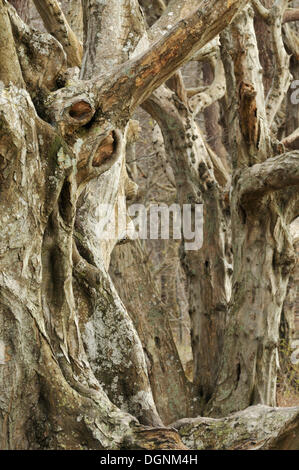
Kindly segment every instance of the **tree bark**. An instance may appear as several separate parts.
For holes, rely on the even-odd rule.
[[[298,429],[299,423],[298,414],[299,408],[272,408],[261,405],[257,405],[240,412],[231,415],[223,419],[199,418],[181,420],[172,425],[179,431],[183,441],[189,448],[201,450],[297,450],[299,445],[298,436]]]
[[[83,3],[84,30],[84,54],[80,80],[66,66],[81,65],[82,49],[57,1],[34,1],[50,34],[37,33],[25,25],[7,1],[0,0],[0,123],[0,347],[0,436],[2,449],[185,449],[178,432],[163,425],[159,411],[166,423],[176,415],[198,412],[189,406],[190,394],[181,398],[188,403],[179,403],[178,396],[189,391],[178,356],[171,358],[170,371],[164,375],[160,359],[165,353],[169,358],[174,350],[167,320],[159,308],[141,324],[139,312],[134,315],[135,326],[113,285],[108,270],[112,249],[127,233],[115,234],[111,221],[115,216],[118,222],[125,212],[126,196],[137,190],[128,179],[125,163],[125,153],[132,112],[148,98],[147,106],[159,122],[174,171],[180,205],[205,203],[204,251],[182,254],[190,284],[193,348],[195,355],[195,384],[204,410],[210,397],[209,411],[220,416],[256,403],[274,404],[279,320],[293,258],[288,226],[298,214],[298,151],[284,153],[282,147],[272,140],[271,128],[289,83],[288,58],[282,46],[281,28],[286,2],[279,2],[271,12],[276,64],[282,75],[273,80],[266,107],[261,75],[251,64],[259,64],[251,7],[236,17],[249,2],[237,0],[196,3],[194,13],[190,15],[191,0],[185,2],[171,1],[161,18],[148,35],[136,0],[121,1],[122,13],[116,30],[110,30],[110,19],[115,17],[121,2],[90,0]],[[223,36],[223,55],[230,99],[228,116],[234,169],[231,197],[234,256],[233,292],[227,321],[226,316],[230,291],[228,216],[227,174],[217,155],[206,146],[191,109],[178,69],[196,54],[210,54],[212,40],[236,18],[236,23]],[[266,448],[292,448],[298,445],[298,410],[278,412]],[[144,350],[147,344],[149,354],[155,353],[152,366],[163,387],[173,387],[157,411],[158,381],[154,386]],[[102,239],[104,218],[109,222],[110,239]],[[173,24],[169,23],[169,11],[177,6]],[[203,95],[196,93],[200,110],[204,105]],[[157,318],[164,329],[158,333],[153,318]],[[108,52],[111,43],[115,49],[115,57],[111,60]],[[151,326],[152,338],[146,338],[145,327]],[[128,259],[141,256],[130,248]],[[168,87],[153,93],[169,78]],[[189,445],[198,445],[192,434]],[[249,423],[252,416],[250,410],[245,412]],[[159,343],[166,341],[159,352]]]
[[[139,241],[135,241],[116,247],[113,257],[114,261],[111,268],[115,285],[133,321],[144,348],[153,395],[159,413],[164,423],[169,424],[180,417],[193,416],[198,413],[192,392],[191,384],[187,381],[173,340],[169,323],[169,313],[165,305],[160,300]]]
[[[22,19],[25,23],[27,23],[29,19],[29,0],[9,0],[9,3],[11,3],[18,13],[18,14]]]
[[[288,176],[295,170],[295,181],[290,180],[290,185],[297,184],[297,155],[284,155],[269,159],[277,149],[270,141],[270,133],[266,125],[266,112],[263,100],[263,86],[258,72],[259,66],[257,49],[253,33],[253,19],[249,9],[245,9],[225,36],[225,48],[237,51],[234,55],[224,57],[228,83],[240,90],[239,98],[235,96],[231,99],[230,108],[238,111],[231,111],[229,121],[232,128],[231,145],[235,147],[233,184],[231,199],[234,262],[233,287],[226,337],[224,342],[223,361],[216,390],[212,399],[210,413],[215,416],[222,416],[234,411],[259,403],[275,406],[276,381],[278,361],[279,324],[282,306],[286,291],[290,270],[294,262],[294,256],[288,226],[298,214],[298,200],[295,187],[288,188]],[[281,164],[286,158],[286,173],[278,171]],[[249,66],[253,59],[257,65],[254,70]],[[279,191],[283,187],[288,189],[284,192]],[[251,43],[246,48],[246,40]],[[247,190],[252,185],[253,192]],[[242,46],[248,51],[245,55]],[[246,38],[244,28],[246,22]],[[267,123],[270,127],[272,119]],[[280,178],[284,181],[281,185]]]
[[[221,354],[226,315],[226,307],[229,297],[229,272],[226,264],[225,219],[223,213],[224,203],[221,197],[221,190],[215,178],[211,161],[196,123],[181,102],[176,103],[169,95],[167,100],[159,95],[151,100],[145,107],[158,122],[162,130],[167,151],[176,181],[178,202],[182,208],[185,203],[191,204],[194,211],[196,204],[204,203],[204,221],[203,244],[202,249],[194,251],[185,251],[182,246],[182,262],[187,274],[189,294],[189,303],[191,322],[191,332],[194,370],[193,374],[199,397],[206,401],[210,398],[215,385]],[[213,218],[208,216],[213,214]]]
[[[208,150],[195,120],[196,113],[218,98],[219,88],[212,83],[211,89],[204,93],[193,89],[189,101],[181,78],[177,75],[173,79],[171,84],[175,94],[166,89],[160,88],[143,106],[159,124],[163,134],[166,151],[174,174],[177,191],[177,199],[182,211],[184,203],[191,204],[195,214],[195,204],[204,203],[204,216],[203,247],[194,251],[188,251],[184,249],[185,238],[181,248],[181,260],[186,273],[188,284],[189,310],[191,321],[191,334],[193,357],[193,373],[196,397],[202,410],[205,403],[209,400],[215,387],[223,343],[223,334],[225,326],[227,305],[230,295],[230,268],[228,260],[230,255],[228,246],[224,195],[222,187],[228,182],[228,175],[218,156]],[[149,33],[150,37],[162,34],[165,18],[162,16]],[[166,12],[176,19],[180,13],[175,2],[171,2]],[[196,109],[195,114],[190,111],[191,105],[190,100]]]
[[[15,84],[20,87],[23,87],[24,85],[22,74],[19,61],[14,44],[12,33],[11,25],[9,19],[7,5],[1,0],[0,5],[0,19],[1,23],[0,25],[1,29],[0,42],[0,56],[1,64],[0,79],[5,85],[9,85],[10,82]]]

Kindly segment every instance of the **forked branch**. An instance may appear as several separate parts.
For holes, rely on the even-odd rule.
[[[270,13],[269,9],[265,8],[260,1],[261,0],[252,0],[252,4],[254,8],[255,11],[266,21],[268,21],[270,17]]]
[[[69,87],[58,90],[49,102],[51,108],[55,107],[54,100],[61,116],[65,107],[65,101],[75,103],[76,97],[82,94],[82,90],[88,89],[92,91],[95,107],[98,112],[105,120],[117,125],[125,124],[136,108],[150,96],[152,92],[168,79],[199,50],[219,34],[233,19],[240,10],[247,4],[250,0],[233,0],[229,2],[223,2],[219,0],[214,0],[210,2],[204,2],[203,7],[199,9],[192,15],[176,24],[168,33],[150,47],[146,52],[123,64],[107,76],[103,74],[89,82],[79,82]]]
[[[48,32],[54,36],[60,43],[63,47],[67,55],[68,63],[70,67],[81,65],[83,50],[82,44],[81,44],[69,25],[67,20],[61,9],[57,0],[34,0],[34,3],[43,21],[44,25]]]
[[[103,105],[103,112],[108,113],[120,111],[119,103],[121,97],[122,103],[122,111],[130,115],[136,107],[149,97],[151,93],[169,78],[201,48],[221,32],[233,19],[240,10],[247,4],[249,0],[224,2],[214,0],[210,2],[204,2],[203,7],[199,9],[192,15],[176,24],[171,30],[142,55],[122,66],[105,84],[99,91],[99,100]]]
[[[200,113],[206,108],[223,97],[226,91],[226,82],[225,73],[222,61],[220,55],[220,51],[218,47],[216,54],[210,58],[210,63],[214,71],[214,79],[211,85],[204,90],[203,91],[194,89],[190,90],[187,94],[192,97],[189,101],[191,107],[195,116]]]

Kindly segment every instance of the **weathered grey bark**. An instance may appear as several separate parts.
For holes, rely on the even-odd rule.
[[[181,420],[173,424],[180,434],[187,447],[200,450],[298,450],[299,442],[299,436],[298,432],[299,424],[299,408],[272,408],[261,405],[257,405],[242,411],[221,419],[205,418],[198,418]]]
[[[0,80],[7,86],[10,82],[17,83],[20,87],[24,85],[23,79],[19,62],[16,52],[13,39],[10,21],[9,20],[7,6],[2,0],[0,3],[0,19],[1,23],[0,25],[1,29],[0,44],[0,55],[1,63]]]
[[[176,432],[162,429],[146,429],[147,441],[140,431],[144,430],[132,415],[120,410],[109,399],[113,390],[105,363],[97,378],[97,363],[92,361],[93,345],[89,343],[88,332],[84,315],[88,314],[93,336],[98,334],[96,350],[106,362],[110,354],[111,364],[118,365],[122,359],[132,361],[123,365],[114,400],[121,402],[122,377],[130,367],[129,386],[123,406],[149,424],[161,423],[154,404],[147,374],[145,359],[140,341],[105,271],[112,246],[106,248],[105,260],[100,259],[101,246],[90,259],[84,258],[93,242],[81,236],[79,218],[76,225],[79,254],[74,246],[74,225],[78,198],[89,181],[110,176],[120,175],[125,145],[127,121],[136,106],[179,67],[198,48],[204,45],[228,24],[245,2],[230,2],[230,6],[220,4],[216,14],[215,2],[178,25],[152,48],[116,71],[89,81],[75,81],[53,93],[49,86],[45,86],[38,117],[29,93],[21,88],[20,73],[13,74],[8,68],[4,83],[14,82],[1,91],[1,193],[6,196],[1,201],[1,319],[3,323],[1,330],[9,360],[1,367],[1,432],[2,446],[7,449],[50,448],[88,448],[157,447],[182,448]],[[18,65],[13,37],[9,28],[4,30],[11,48],[11,61],[6,60],[7,64]],[[56,88],[57,67],[49,67],[48,82]],[[67,28],[63,15],[56,15],[57,2],[52,2],[53,10],[50,16],[50,23],[60,17]],[[82,287],[91,294],[91,310],[85,308]],[[7,22],[6,2],[1,2],[1,19]],[[22,43],[22,34],[15,20],[15,35]],[[34,32],[36,42],[47,41],[47,37]],[[108,335],[113,338],[116,350],[107,346]],[[59,59],[60,71],[66,66],[63,54]],[[30,75],[30,61],[24,61],[26,72]],[[35,50],[35,57],[42,56],[45,49]],[[101,319],[104,328],[97,331],[96,327]],[[74,297],[74,287],[78,289],[77,303]],[[140,402],[140,394],[146,395],[146,401]],[[44,2],[42,7],[48,11],[48,3]],[[77,284],[72,285],[73,271]],[[99,383],[104,376],[108,383]],[[94,220],[91,212],[90,227]],[[58,59],[49,56],[50,62]],[[81,329],[85,323],[85,335]],[[109,192],[101,195],[106,199]],[[137,382],[131,384],[130,377]]]
[[[200,348],[201,353],[199,356],[197,353],[198,360],[197,358],[196,365],[197,363],[196,369],[198,376],[204,369],[206,375],[210,376],[211,373],[209,369],[213,367],[212,379],[206,379],[210,381],[209,386],[209,390],[207,393],[208,396],[210,396],[213,385],[213,381],[215,381],[215,377],[217,369],[217,362],[216,358],[219,357],[219,346],[216,347],[216,351],[212,353],[212,359],[208,359],[206,353],[206,344],[201,343]],[[168,15],[173,7],[171,3],[165,13],[165,17],[163,16],[159,22],[154,27],[150,34],[157,39],[162,36],[161,31],[163,31],[163,26],[166,20],[169,27],[169,17]],[[217,337],[216,341],[221,343],[221,327],[218,328],[214,325],[210,327],[212,333],[208,336],[209,338],[208,342],[214,336],[214,332],[218,330]],[[193,284],[194,288],[193,289],[193,293],[198,293],[198,286],[197,282],[201,277],[201,271],[194,281]],[[200,343],[199,338],[198,329],[199,331],[198,319],[197,322],[194,334],[195,341],[197,345]],[[223,271],[220,272],[218,278],[219,283],[222,282],[221,286],[222,286],[224,281],[225,283],[226,275],[223,276]],[[202,368],[198,365],[204,360],[208,361],[207,367]],[[176,16],[172,20],[174,22],[181,18],[176,10]],[[190,258],[195,267],[196,263],[193,256],[193,255]],[[214,289],[217,289],[218,282],[214,282],[213,285]],[[181,201],[185,201],[186,193],[182,195]],[[86,228],[86,213],[82,220],[84,220],[84,225]],[[103,63],[99,59],[99,55],[97,57],[96,63]],[[225,248],[220,240],[220,250]],[[205,329],[204,327],[200,330],[202,331],[202,336],[203,338]],[[193,142],[192,138],[189,135],[188,142]],[[214,295],[215,301],[216,305],[218,297]],[[97,49],[99,54],[102,55],[101,49]],[[214,239],[209,246],[214,246]],[[90,230],[87,238],[91,239],[90,234]],[[184,128],[182,131],[182,137],[184,131],[188,129]],[[218,197],[215,197],[214,200],[218,202]],[[214,346],[209,345],[213,351]],[[201,305],[198,301],[194,304]],[[93,57],[90,62],[93,63],[94,59]],[[217,267],[218,265],[217,261],[214,263]],[[200,266],[202,270],[203,261]],[[181,187],[185,186],[180,182]],[[192,202],[190,198],[187,201]],[[105,64],[105,57],[103,57],[104,62]],[[207,298],[211,299],[211,295]],[[203,389],[206,384],[204,382]],[[171,2],[174,3],[176,7],[176,2]],[[211,233],[214,233],[213,230],[211,230]],[[90,76],[91,71],[88,72]],[[90,55],[89,50],[87,53]],[[186,13],[186,9],[183,11]],[[113,60],[117,60],[117,56],[116,58]],[[193,144],[196,146],[196,142]],[[219,289],[222,290],[220,286]],[[217,230],[215,233],[218,233]],[[226,286],[223,288],[226,289]],[[196,128],[195,123],[194,126]],[[88,64],[88,62],[85,63]],[[201,373],[204,374],[204,372]],[[193,278],[193,273],[192,276]]]
[[[263,71],[265,94],[269,91],[275,71],[275,56],[273,55],[272,46],[271,29],[267,10],[265,15],[257,14],[255,20],[255,26],[260,54],[260,58]],[[298,127],[299,119],[298,106],[295,105],[292,97],[294,90],[291,86],[278,116],[278,126],[280,123],[281,128],[278,135],[282,137],[282,142],[287,150],[299,150],[299,140]],[[280,332],[282,343],[280,359],[283,363],[283,369],[285,369],[286,364],[290,359],[287,353],[290,342],[294,336],[295,330],[295,320],[296,288],[292,273],[289,281],[288,292],[284,303],[280,327]],[[298,70],[297,49],[296,38],[295,33],[298,29],[298,25],[294,22],[291,28],[287,25],[283,27],[285,48],[290,56],[290,71],[294,80],[299,78]],[[286,10],[284,16],[283,23],[287,23],[288,19],[294,18],[293,13],[299,10]],[[273,6],[273,0],[264,1],[264,6],[269,9]]]
[[[207,136],[207,140],[209,144],[212,149],[221,160],[225,168],[228,170],[230,166],[228,153],[223,142],[223,130],[220,124],[220,103],[216,101],[212,104],[204,109],[205,126]],[[211,85],[211,84],[215,78],[215,70],[209,62],[206,62],[203,66],[203,75],[204,81],[207,86]],[[225,84],[225,77],[222,78]]]
[[[128,59],[145,30],[145,26],[140,15],[137,3],[132,1],[122,3],[122,13],[119,17],[119,29],[123,31],[121,35],[114,33],[115,37],[111,37],[110,27],[114,12],[118,11],[119,2],[109,2],[105,4],[98,2],[92,2],[92,11],[87,4],[84,15],[91,19],[89,23],[85,18],[85,27],[88,32],[85,36],[85,41],[93,46],[86,49],[81,75],[87,78],[104,69],[108,71],[114,66]],[[115,213],[119,210],[118,206],[119,198],[123,197],[121,210],[125,213],[125,199],[128,194],[127,182],[131,182],[126,174],[124,158],[127,139],[123,138],[123,151],[120,159],[121,165],[112,167],[109,173],[90,183],[87,187],[78,204],[78,210],[76,226],[77,238],[81,249],[91,262],[99,268],[104,264],[104,269],[108,269],[110,261],[110,255],[115,245],[118,241],[118,237],[112,236],[110,241],[99,241],[99,225],[104,214],[98,214],[98,208],[101,203],[111,203]],[[181,404],[177,402],[175,406],[176,397],[170,398],[169,389],[169,380],[154,368],[157,373],[156,380],[156,385],[166,398],[173,400],[169,407],[161,399],[159,409],[165,422],[169,422],[176,416],[182,416],[182,411],[175,414],[176,407],[180,408]],[[144,414],[144,403],[148,403],[151,392],[149,388],[144,387],[144,381],[140,380],[143,374],[136,374],[134,381],[127,378],[128,373],[125,369],[123,386],[132,393],[136,402]],[[130,364],[131,360],[127,357],[128,349],[123,337],[129,333],[125,330],[133,328],[127,324],[126,329],[114,328],[118,323],[118,318],[111,313],[111,322],[107,328],[106,341],[110,341],[111,336],[117,337],[124,344],[124,348],[116,347],[123,351],[122,364]],[[117,397],[117,388],[114,376],[119,376],[119,364],[112,365],[108,363],[109,371],[102,367],[96,367],[99,380],[110,383],[110,397]],[[169,356],[173,357],[176,371],[180,366],[176,350],[169,331],[166,335],[167,341],[164,348],[169,350]],[[181,376],[178,387],[183,393],[187,390],[182,369],[177,376]],[[154,342],[154,347],[148,352],[159,358],[158,363],[162,360],[162,353]],[[110,40],[114,40],[115,55],[111,56],[110,46]],[[169,369],[169,378],[176,387],[176,376],[170,373],[171,369]],[[139,381],[144,392],[136,393],[136,385]],[[123,391],[117,403],[120,407],[124,401]],[[152,425],[160,422],[156,415],[152,420]],[[151,407],[156,414],[155,406],[152,400]],[[90,16],[90,11],[97,12],[99,14]],[[97,356],[102,357],[99,345]],[[155,396],[157,397],[156,388],[152,387]],[[131,131],[129,126],[124,137]],[[160,317],[162,321],[159,327],[162,327],[164,320]],[[103,199],[99,198],[99,194],[103,194]],[[136,14],[131,15],[132,8]],[[98,322],[98,318],[94,318],[94,322]],[[113,296],[118,295],[113,290]],[[136,410],[131,410],[136,416]],[[100,27],[96,26],[100,20]],[[136,31],[132,37],[132,30]],[[126,234],[119,235],[125,238]],[[102,359],[95,361],[100,363]],[[131,46],[127,47],[130,42]]]
[[[262,68],[263,68],[263,80],[265,96],[267,96],[271,86],[274,74],[275,69],[274,58],[272,47],[272,42],[271,29],[268,23],[258,10],[254,20],[255,29],[259,51],[259,56]],[[273,0],[265,0],[263,4],[266,10],[273,6]]]
[[[258,52],[253,27],[253,15],[251,9],[246,9],[223,36],[223,43],[226,50],[224,60],[228,80],[230,96],[228,122],[232,129],[230,146],[234,149],[234,169],[231,202],[234,259],[233,290],[223,356],[223,362],[218,379],[218,385],[211,403],[211,414],[222,416],[256,403],[275,405],[275,397],[280,316],[291,267],[294,261],[294,256],[288,226],[298,214],[298,196],[296,186],[298,182],[298,157],[296,153],[283,155],[267,160],[280,149],[272,142],[270,128],[275,114],[267,117],[264,101],[264,91],[259,66]],[[270,90],[267,102],[271,104],[271,109],[278,109],[278,100],[285,92],[285,84],[277,83],[274,77],[272,89],[276,88],[276,98]],[[238,96],[232,93],[232,88],[240,91]],[[280,2],[281,12],[287,2]],[[278,61],[285,53],[280,51]],[[254,69],[250,66],[253,62],[257,65]]]
[[[206,400],[210,397],[215,385],[221,352],[225,320],[226,305],[229,298],[229,273],[226,265],[225,218],[222,211],[226,205],[221,197],[221,190],[214,175],[213,166],[197,126],[187,108],[179,102],[178,105],[172,97],[170,92],[166,100],[158,95],[147,103],[146,108],[155,118],[161,127],[170,162],[172,166],[177,185],[177,197],[181,207],[186,203],[193,205],[204,202],[204,223],[203,246],[201,250],[182,253],[182,261],[186,270],[189,287],[189,300],[191,320],[191,331],[194,367],[194,379],[199,395]],[[208,216],[213,214],[213,219]]]
[[[298,232],[293,236],[294,244],[294,250],[296,254],[296,263],[293,270],[290,275],[286,298],[285,297],[282,313],[280,328],[280,336],[283,342],[282,347],[282,354],[287,353],[291,346],[292,342],[297,336],[297,317],[299,316],[298,305],[299,294],[298,283],[298,277],[299,267],[298,263],[299,245],[299,241]],[[290,360],[287,356],[284,360]]]
[[[294,93],[296,95],[296,89],[291,86],[288,92],[286,103],[285,135],[283,141],[286,148],[299,150],[299,138],[298,134],[299,120],[299,108],[294,101]],[[297,58],[299,45],[298,34],[299,27],[298,26],[298,21],[291,26],[286,24],[283,29],[284,33],[284,38],[287,52],[291,55],[290,60],[290,71],[292,75],[294,84],[297,84],[296,80],[299,80],[299,67]]]
[[[83,43],[83,13],[82,4],[81,0],[64,0],[60,3],[62,3],[62,7],[63,11],[72,30],[75,34],[79,40],[79,41]]]
[[[194,210],[197,203],[204,203],[204,232],[202,249],[188,252],[182,247],[182,262],[186,271],[188,282],[193,358],[193,372],[196,395],[195,399],[203,399],[204,403],[210,398],[215,386],[221,354],[226,315],[226,308],[230,293],[229,283],[230,271],[227,261],[226,251],[229,247],[225,240],[226,224],[224,212],[226,204],[221,189],[228,181],[228,176],[224,167],[216,155],[207,149],[195,120],[196,114],[202,110],[225,92],[225,86],[221,81],[222,67],[218,65],[216,60],[215,66],[218,72],[209,90],[189,90],[190,101],[180,76],[175,76],[170,85],[175,94],[166,89],[159,89],[143,106],[159,124],[163,134],[166,151],[175,177],[177,192],[177,199],[182,208],[185,203],[191,204]],[[170,3],[164,15],[150,30],[149,36],[154,37],[163,34],[163,30],[169,22],[178,20],[182,12],[175,1]],[[195,113],[190,111],[191,106]]]
[[[126,171],[124,157],[131,116],[134,110],[198,51],[216,37],[248,2],[233,0],[204,2],[194,14],[180,21],[166,34],[160,34],[153,46],[149,47],[141,18],[134,38],[135,52],[130,48],[110,63],[99,37],[95,52],[88,42],[94,40],[97,26],[103,26],[100,36],[107,35],[108,23],[101,25],[102,16],[90,18],[92,8],[103,13],[103,1],[90,0],[84,3],[85,33],[85,55],[80,79],[67,80],[66,57],[69,65],[80,64],[80,47],[56,1],[35,2],[44,16],[44,23],[54,36],[40,34],[25,27],[5,0],[0,0],[0,56],[1,60],[0,129],[0,327],[1,339],[0,390],[1,400],[0,413],[1,449],[122,449],[185,448],[175,430],[163,426],[154,401],[144,351],[136,330],[107,273],[111,252],[118,240],[117,234],[107,241],[99,238],[102,229],[97,211],[100,203],[111,203],[112,207],[99,217],[115,214],[117,197],[134,192]],[[235,170],[232,194],[235,252],[234,294],[229,328],[224,347],[224,363],[213,404],[216,413],[247,406],[253,400],[271,402],[273,394],[276,329],[292,260],[286,226],[298,212],[298,152],[275,156],[269,133],[272,117],[263,109],[261,80],[246,62],[238,69],[238,53],[235,58],[236,76],[231,75],[232,60],[226,59],[226,73],[238,87],[243,78],[242,70],[257,88],[258,114],[252,116],[248,133],[242,113],[252,92],[251,86],[241,90],[240,116],[234,116],[232,128],[239,139],[240,152],[234,156]],[[219,361],[222,337],[214,338],[216,325],[224,326],[222,311],[227,301],[227,286],[223,286],[223,278],[229,273],[225,260],[224,223],[222,189],[228,179],[216,156],[207,148],[184,100],[184,88],[178,73],[169,84],[183,101],[179,104],[166,88],[150,100],[162,109],[159,120],[167,145],[184,170],[182,175],[176,174],[177,183],[187,183],[180,191],[181,202],[205,202],[207,211],[214,211],[215,219],[205,229],[207,252],[187,260],[187,269],[196,269],[197,282],[203,282],[210,295],[217,286],[216,300],[206,303],[212,318],[197,317],[194,324],[207,329],[207,344],[211,341],[215,361]],[[252,18],[247,10],[237,24],[235,40],[254,41]],[[207,363],[200,386],[206,401],[217,376],[216,368],[207,374],[210,359],[201,355]],[[240,327],[246,327],[250,304],[248,292],[255,293],[256,311],[266,315],[257,319],[250,315],[249,334],[240,333]],[[167,113],[178,127],[181,157],[171,141],[172,128],[162,120]],[[287,84],[277,81],[268,101],[275,115],[282,98],[273,93]],[[297,420],[284,427],[278,437],[286,442],[297,425]],[[247,261],[251,258],[251,265],[265,254],[266,262],[254,267],[258,281],[249,271]],[[192,2],[186,0],[176,12],[184,18]],[[110,16],[120,3],[106,1]],[[125,32],[130,29],[125,15],[119,16]],[[281,69],[286,55],[278,53],[276,59]],[[258,152],[255,130],[257,120],[260,128]],[[137,8],[137,3],[129,0],[123,6]],[[249,27],[249,39],[242,24],[246,20]],[[251,58],[257,64],[257,50],[255,46]],[[175,359],[174,367],[180,377],[182,371]],[[238,103],[233,96],[231,109],[235,111]],[[209,275],[204,282],[198,277],[201,272]],[[259,203],[259,215],[255,215],[255,200]],[[118,218],[126,207],[124,197]],[[107,70],[98,67],[102,58]],[[193,297],[198,300],[193,280]],[[161,25],[169,25],[165,15]],[[261,365],[261,371],[256,373],[256,364]],[[167,97],[164,110],[160,104]],[[282,41],[276,33],[277,45]]]
[[[190,384],[186,378],[172,336],[169,320],[169,313],[166,306],[161,300],[153,280],[139,241],[135,241],[115,248],[111,269],[114,283],[133,321],[144,348],[152,391],[158,411],[164,423],[168,424],[178,417],[194,416],[199,413]]]

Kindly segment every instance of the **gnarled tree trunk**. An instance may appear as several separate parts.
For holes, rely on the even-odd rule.
[[[279,321],[293,258],[288,226],[298,214],[298,150],[288,152],[272,138],[274,119],[280,109],[290,81],[288,57],[284,49],[281,32],[287,1],[276,2],[272,10],[261,10],[271,25],[277,70],[265,104],[251,7],[248,0],[198,2],[173,0],[161,6],[162,18],[148,30],[137,0],[87,0],[82,3],[84,28],[83,46],[73,30],[82,31],[56,0],[34,1],[49,34],[40,33],[25,24],[6,0],[0,0],[0,398],[0,446],[4,449],[186,449],[177,430],[163,426],[185,414],[197,414],[201,396],[203,412],[222,416],[258,403],[274,405]],[[125,156],[132,118],[137,106],[144,104],[160,125],[175,178],[179,204],[205,204],[204,244],[202,250],[181,254],[189,280],[195,377],[194,388],[186,381],[163,309],[148,309],[143,319],[137,309],[127,312],[108,273],[112,249],[129,234],[114,232],[112,222],[125,218],[126,199],[137,191],[127,174]],[[196,114],[224,95],[223,70],[216,37],[234,21],[222,36],[222,56],[229,90],[228,122],[234,169],[228,198],[229,175],[216,154],[208,147],[195,119]],[[246,438],[263,440],[264,448],[292,448],[297,445],[298,409],[283,411],[269,409],[244,410]],[[178,69],[192,58],[208,57],[215,69],[215,79],[207,90],[186,90]],[[185,423],[175,423],[187,445],[197,447],[197,424],[211,423],[198,417],[194,429],[183,430]],[[264,433],[255,425],[249,438],[246,427],[258,415],[270,423],[271,440],[266,443]],[[233,287],[230,299],[230,236],[229,203],[231,212],[233,255]],[[142,257],[133,247],[127,250],[128,259]],[[167,374],[163,374],[162,355],[169,357]],[[103,239],[103,220],[107,220],[109,239]],[[218,447],[228,448],[232,443],[224,438]],[[240,418],[235,416],[224,422],[234,425]],[[205,446],[217,445],[205,435]],[[149,282],[148,295],[154,294],[154,285]],[[159,403],[159,386],[165,396]],[[148,326],[152,338],[145,337]]]

